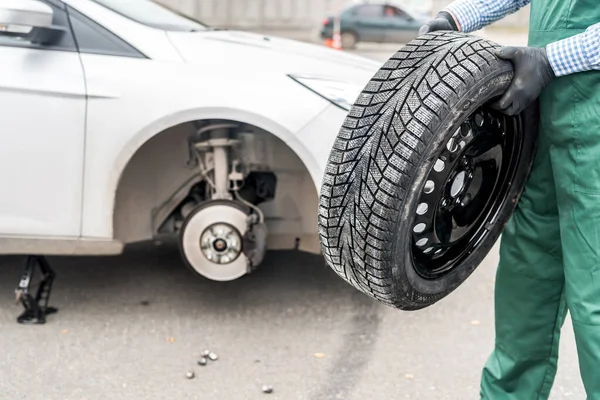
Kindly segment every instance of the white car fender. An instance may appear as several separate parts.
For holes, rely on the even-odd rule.
[[[82,237],[113,238],[113,216],[116,193],[121,175],[132,157],[141,146],[153,137],[168,128],[190,121],[208,119],[227,119],[250,124],[262,129],[278,137],[290,147],[305,164],[315,182],[319,182],[322,169],[307,142],[297,135],[301,130],[331,104],[327,101],[289,79],[286,92],[294,101],[288,104],[276,97],[278,92],[274,89],[263,90],[258,96],[265,96],[258,102],[247,92],[252,85],[244,85],[243,93],[232,93],[227,101],[213,98],[209,101],[200,99],[202,93],[206,93],[206,82],[194,82],[193,76],[174,79],[168,88],[156,86],[162,93],[158,98],[169,98],[173,101],[156,103],[151,102],[125,78],[115,82],[107,82],[103,79],[94,80],[94,71],[102,72],[107,66],[88,63],[86,67],[90,100],[88,108],[88,120],[86,138],[86,157]],[[140,104],[140,111],[127,115],[119,115],[121,109],[131,109],[131,102]],[[294,107],[302,107],[302,113],[294,111]],[[144,82],[143,77],[135,77],[130,78]],[[148,82],[150,92],[154,83]],[[224,86],[223,91],[233,90]],[[95,56],[84,55],[84,59]],[[285,125],[274,121],[284,121]]]

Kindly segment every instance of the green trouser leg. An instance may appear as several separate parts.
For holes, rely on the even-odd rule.
[[[516,211],[506,227],[501,240],[500,261],[497,272],[495,294],[496,345],[484,368],[481,384],[481,398],[489,400],[530,400],[547,398],[556,373],[560,332],[566,313],[566,306],[564,298],[564,280],[559,220],[548,141],[545,137],[540,137],[534,166]]]
[[[541,130],[535,164],[518,207],[503,235],[496,285],[496,347],[483,370],[481,387],[482,398],[490,400],[512,400],[547,399],[556,374],[560,331],[568,307],[573,323],[581,376],[589,400],[600,400],[600,74],[558,78],[541,98]]]
[[[560,330],[568,308],[573,323],[582,380],[589,400],[600,400],[600,71],[589,71],[556,78],[540,95],[540,133],[535,163],[519,205],[503,234],[497,275],[495,303],[496,321],[496,345],[483,370],[481,382],[481,397],[488,400],[535,400],[548,398],[557,369]],[[540,47],[578,34],[600,20],[600,8],[597,0],[536,0],[531,2],[529,34],[529,46]]]
[[[575,73],[555,79],[540,95],[540,113],[541,131],[547,139],[553,178],[548,176],[548,184],[555,188],[558,209],[564,278],[564,294],[572,320],[578,352],[580,372],[586,391],[588,400],[600,400],[600,70]],[[531,0],[529,35],[529,45],[539,47],[579,34],[600,20],[600,8],[597,0]],[[501,325],[510,324],[504,317],[497,319]],[[540,233],[540,240],[546,240],[546,233]],[[524,396],[518,398],[527,399],[536,398]],[[516,236],[520,235],[518,226]]]
[[[561,232],[563,245],[565,281],[565,292],[575,335],[581,375],[586,391],[588,400],[600,400],[600,190],[597,194],[576,192],[571,186],[559,199],[561,213]],[[553,158],[557,163],[565,161],[566,151],[552,151]],[[563,213],[561,204],[565,204]],[[595,146],[600,147],[600,142]],[[600,163],[600,156],[597,162]],[[566,175],[561,178],[566,179]]]
[[[565,294],[574,329],[581,375],[588,400],[600,400],[600,73],[592,73],[584,75],[570,77],[561,81],[550,94],[555,99],[563,99],[562,103],[553,105],[550,111],[556,113],[561,105],[570,104],[570,112],[552,121],[553,136],[552,140],[551,157],[554,170],[559,210],[565,279]]]

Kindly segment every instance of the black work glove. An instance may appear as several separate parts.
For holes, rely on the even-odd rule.
[[[494,52],[499,58],[511,61],[513,64],[515,72],[513,79],[509,87],[501,98],[496,102],[491,107],[510,116],[518,114],[524,110],[539,97],[541,91],[556,77],[547,57],[545,48],[523,47],[504,47]]]
[[[448,12],[444,11],[440,11],[435,18],[420,27],[418,34],[420,35],[423,34],[436,31],[458,31],[458,28],[452,16]]]

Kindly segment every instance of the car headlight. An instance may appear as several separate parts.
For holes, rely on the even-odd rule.
[[[305,76],[289,75],[292,79],[324,98],[348,112],[364,88],[364,86],[360,86],[355,84],[323,78]]]

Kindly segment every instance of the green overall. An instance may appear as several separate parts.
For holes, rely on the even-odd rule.
[[[481,384],[481,398],[489,400],[535,400],[548,398],[557,370],[560,331],[568,310],[572,319],[579,360],[580,372],[589,400],[600,400],[600,71],[573,74],[556,78],[542,93],[540,100],[541,123],[538,149],[533,169],[519,204],[502,237],[495,293],[496,337],[495,348],[484,367]],[[600,0],[531,0],[529,45],[537,47],[583,32],[586,28],[600,21]]]

